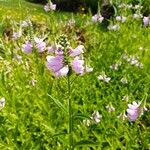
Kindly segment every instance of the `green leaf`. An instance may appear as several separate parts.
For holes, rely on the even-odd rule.
[[[81,113],[77,113],[73,115],[73,118],[76,119],[91,119],[87,114]]]
[[[100,144],[98,142],[94,142],[89,140],[82,140],[78,142],[74,145],[74,149],[75,147],[84,146],[98,146]]]
[[[51,96],[52,95],[47,94],[53,101],[60,109],[66,113],[68,113],[68,111],[62,103],[58,100]]]

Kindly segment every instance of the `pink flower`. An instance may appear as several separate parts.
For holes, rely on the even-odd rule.
[[[48,3],[44,6],[44,10],[47,12],[51,10],[50,9]]]
[[[55,76],[63,76],[67,75],[69,71],[69,67],[67,66],[68,65],[64,66],[63,61],[64,60],[63,56],[62,56],[56,55],[58,56],[48,56],[46,57],[47,61],[47,68],[55,74]]]
[[[62,76],[66,76],[68,74],[69,70],[69,68],[67,64],[66,66],[65,66],[62,68],[57,72],[55,72],[55,75],[58,77]]]
[[[32,51],[32,47],[33,47],[31,42],[30,41],[26,41],[25,44],[22,45],[22,51],[26,53],[31,53]]]
[[[140,114],[140,107],[139,109],[140,103],[136,103],[135,100],[132,104],[128,104],[127,115],[129,121],[135,121],[138,117]]]
[[[84,60],[77,56],[78,57],[75,57],[71,63],[72,69],[74,72],[75,70],[75,73],[83,75],[85,67],[84,66]]]
[[[43,39],[35,38],[36,46],[39,51],[39,52],[43,52],[45,50],[46,44],[47,43],[43,42]]]
[[[16,40],[22,36],[22,32],[20,31],[18,32],[14,32],[12,36],[12,39],[15,40]]]
[[[150,19],[149,21],[149,17],[145,17],[144,16],[143,21],[145,27],[149,25]]]
[[[103,17],[99,14],[94,14],[96,15],[92,16],[92,20],[95,24],[97,22],[101,23],[103,21],[104,17]]]
[[[51,3],[50,6],[50,10],[54,10],[52,11],[56,10],[56,4]]]
[[[74,50],[73,48],[71,51],[71,52],[70,56],[75,57],[82,54],[83,52],[84,54],[83,48],[84,50],[84,46],[82,45],[77,46]]]
[[[48,3],[44,6],[44,10],[47,12],[56,10],[56,4],[54,4],[51,2],[49,3]]]
[[[48,69],[54,71],[52,72],[56,72],[60,70],[63,66],[63,56],[48,56],[46,57],[47,61],[47,65]]]

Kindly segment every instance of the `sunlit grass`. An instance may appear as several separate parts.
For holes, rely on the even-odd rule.
[[[46,67],[46,60],[47,52],[39,54],[35,50],[30,54],[23,53],[22,46],[27,40],[34,40],[31,38],[38,37],[43,38],[47,46],[53,45],[61,34],[67,35],[72,47],[75,48],[79,43],[85,46],[84,55],[85,62],[93,68],[93,72],[80,76],[72,75],[71,78],[74,81],[72,85],[72,92],[71,96],[74,116],[74,141],[76,145],[75,150],[81,149],[86,150],[99,150],[103,149],[110,150],[140,150],[148,150],[150,146],[150,116],[149,112],[150,106],[149,100],[150,86],[150,60],[149,62],[150,52],[149,44],[150,38],[150,27],[146,28],[142,26],[142,20],[134,21],[130,15],[125,23],[120,23],[120,30],[116,31],[110,31],[98,24],[92,23],[90,14],[85,15],[81,14],[71,14],[59,12],[54,12],[48,13],[44,12],[42,5],[38,5],[16,0],[17,1],[0,1],[0,19],[1,17],[0,30],[1,35],[0,42],[0,98],[5,97],[6,101],[6,105],[0,112],[0,149],[19,149],[27,150],[30,149],[41,150],[39,149],[66,150],[68,147],[68,116],[62,108],[61,105],[66,109],[68,108],[67,85],[67,81],[65,77],[59,78],[55,78],[52,74]],[[141,100],[146,101],[146,106],[148,110],[134,122],[129,122],[128,119],[124,120],[118,117],[121,113],[126,113],[126,110],[133,101],[140,102]],[[12,34],[20,29],[20,21],[31,19],[33,25],[32,28],[23,29],[23,35],[17,41],[12,40]],[[91,117],[92,113],[97,110],[102,116],[100,122],[89,126],[83,123],[83,120]],[[143,65],[141,68],[132,64],[122,57],[126,55],[137,57]],[[110,79],[108,83],[97,78],[103,71]],[[122,64],[115,70],[111,69],[110,66],[117,63]],[[110,112],[106,109],[108,105],[112,105],[116,111]],[[75,24],[71,26],[68,25],[70,19],[75,19]],[[123,77],[127,78],[128,83],[124,84],[120,81]],[[129,100],[122,100],[127,94]],[[113,20],[114,24],[117,22]]]

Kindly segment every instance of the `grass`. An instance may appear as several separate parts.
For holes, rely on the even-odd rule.
[[[86,150],[94,149],[95,150],[140,150],[149,150],[150,144],[150,117],[149,110],[150,106],[149,102],[150,84],[150,60],[149,62],[150,52],[149,44],[150,36],[150,27],[146,28],[142,26],[142,20],[133,20],[130,12],[125,23],[119,23],[121,29],[117,31],[109,31],[97,23],[95,24],[91,22],[91,15],[74,15],[66,13],[57,12],[49,13],[45,13],[42,6],[28,3],[23,1],[0,1],[0,12],[2,19],[1,25],[0,52],[0,98],[5,97],[6,101],[6,105],[0,112],[0,149],[21,150],[31,149],[38,150],[42,149],[47,150],[66,150],[68,147],[68,115],[64,110],[68,110],[67,85],[65,77],[56,79],[45,66],[47,52],[40,54],[35,51],[29,55],[22,52],[22,44],[31,37],[37,36],[45,39],[47,46],[52,45],[61,34],[66,34],[73,48],[74,48],[80,43],[85,46],[85,50],[84,57],[87,64],[93,67],[94,71],[83,76],[72,75],[70,80],[75,80],[71,86],[71,96],[74,118],[74,130],[73,137],[75,146],[75,150],[81,149]],[[122,113],[126,112],[129,103],[141,101],[142,99],[146,100],[146,106],[148,110],[134,122],[129,122],[128,119],[124,120],[117,117]],[[28,18],[33,22],[33,28],[22,29],[23,33],[22,37],[15,41],[11,39],[12,32],[17,32],[20,28],[19,22]],[[83,120],[89,119],[96,109],[102,116],[101,121],[88,126],[83,123]],[[125,55],[137,57],[143,65],[143,69],[131,64],[122,57]],[[109,83],[97,79],[98,75],[105,71],[107,76],[112,78]],[[110,64],[121,63],[117,71],[110,69]],[[106,108],[107,105],[112,105],[116,110],[110,113]],[[68,21],[72,18],[76,20],[74,26],[69,26]],[[128,84],[121,83],[122,76],[128,79]],[[7,29],[10,29],[10,34],[3,36]],[[125,95],[129,97],[128,101],[122,100]],[[17,57],[21,55],[21,60]],[[34,5],[36,9],[32,9]],[[141,46],[143,50],[139,50]],[[117,23],[114,19],[114,24]]]

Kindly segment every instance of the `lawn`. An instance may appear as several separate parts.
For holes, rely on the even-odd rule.
[[[150,115],[149,111],[150,107],[150,46],[150,23],[144,27],[143,20],[144,16],[135,19],[132,10],[116,7],[117,13],[115,17],[109,20],[109,28],[102,22],[92,22],[92,14],[76,14],[57,11],[45,12],[42,5],[33,4],[22,0],[8,0],[6,1],[0,1],[0,101],[0,149],[5,150],[75,150],[150,150]],[[116,16],[126,16],[125,21],[117,19]]]

